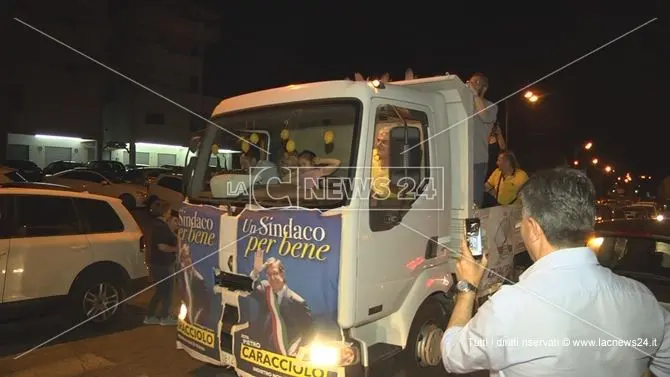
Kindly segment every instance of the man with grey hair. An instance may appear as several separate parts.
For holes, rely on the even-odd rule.
[[[486,259],[478,264],[464,244],[461,249],[462,255],[456,266],[459,293],[449,323],[442,340],[443,364],[448,372],[465,373],[477,370],[491,370],[494,376],[642,376],[648,369],[657,376],[670,376],[670,315],[658,302],[648,288],[636,281],[615,274],[607,268],[600,265],[593,250],[585,246],[586,240],[594,230],[595,202],[596,197],[593,185],[583,172],[571,169],[557,168],[539,172],[529,178],[519,192],[522,208],[522,218],[519,224],[521,235],[534,264],[521,275],[517,284],[503,287],[479,308],[475,316],[471,316],[477,288],[485,271]]]

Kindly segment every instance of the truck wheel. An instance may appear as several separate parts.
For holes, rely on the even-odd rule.
[[[125,297],[125,285],[122,279],[114,274],[103,273],[97,276],[91,275],[83,276],[76,281],[69,295],[73,317],[78,322],[86,321],[94,326],[106,326],[114,323],[121,317],[123,306],[122,302]]]
[[[412,323],[409,334],[406,347],[403,353],[403,364],[408,376],[428,376],[432,377],[443,376],[450,376],[443,367],[441,356],[441,347],[440,347],[442,336],[447,326],[450,314],[442,303],[435,298],[428,298],[419,309]]]

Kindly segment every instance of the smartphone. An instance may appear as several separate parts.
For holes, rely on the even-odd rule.
[[[472,256],[476,259],[481,259],[483,256],[483,249],[482,240],[481,223],[479,218],[469,218],[465,220],[466,242]]]

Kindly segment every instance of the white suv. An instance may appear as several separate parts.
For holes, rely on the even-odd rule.
[[[34,313],[28,312],[53,312],[53,308],[67,308],[78,321],[97,316],[89,321],[96,324],[108,324],[120,317],[122,305],[118,305],[133,288],[133,283],[144,281],[148,274],[144,259],[146,249],[142,232],[135,220],[119,199],[85,193],[54,185],[31,183],[0,185],[0,304],[0,317],[4,320],[21,318]]]

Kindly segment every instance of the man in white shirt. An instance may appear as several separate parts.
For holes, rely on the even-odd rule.
[[[465,373],[477,370],[490,370],[492,376],[541,376],[637,377],[649,370],[656,376],[670,376],[670,315],[643,284],[617,274],[599,264],[595,253],[583,244],[594,228],[595,208],[595,191],[592,182],[580,171],[562,167],[537,173],[531,177],[518,193],[522,206],[522,219],[519,224],[522,238],[534,264],[520,276],[519,283],[501,288],[471,316],[477,288],[482,278],[486,261],[475,262],[466,246],[462,247],[462,255],[457,264],[458,294],[453,312],[442,340],[442,358],[446,370],[453,373]]]
[[[473,156],[474,201],[480,209],[482,207],[484,196],[484,191],[483,186],[487,179],[488,163],[489,137],[497,118],[497,106],[483,97],[488,89],[488,78],[481,73],[476,73],[466,82],[473,92],[474,100],[474,129]]]

